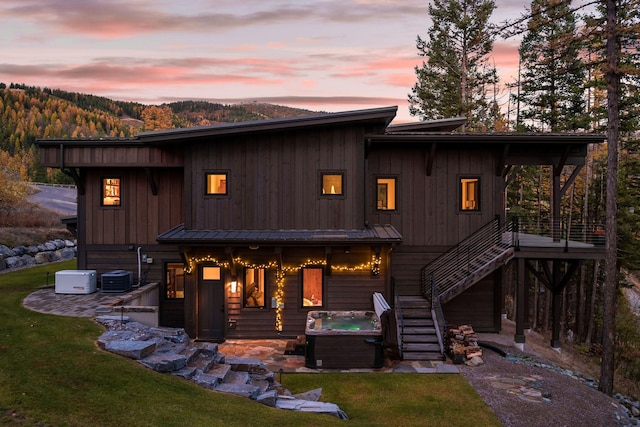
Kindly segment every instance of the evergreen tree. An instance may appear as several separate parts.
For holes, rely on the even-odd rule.
[[[489,55],[493,48],[494,37],[489,20],[496,7],[494,0],[435,0],[428,6],[428,12],[432,19],[432,25],[428,31],[428,39],[417,38],[417,47],[420,55],[428,59],[419,67],[414,68],[418,79],[409,96],[411,116],[418,116],[424,120],[463,116],[467,118],[467,127],[486,131],[487,118],[497,111],[492,107],[486,93],[497,81],[496,68],[489,65]]]
[[[580,58],[580,43],[575,42],[576,28],[576,14],[571,10],[569,1],[559,3],[554,0],[533,0],[531,7],[531,15],[528,25],[528,31],[523,37],[519,50],[521,65],[520,90],[514,97],[520,104],[520,113],[516,126],[517,130],[543,130],[555,132],[587,128],[589,123],[585,110],[585,66]]]

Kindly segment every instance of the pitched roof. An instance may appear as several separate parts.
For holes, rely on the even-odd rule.
[[[159,235],[157,239],[160,243],[187,244],[204,244],[208,245],[225,244],[263,244],[286,245],[353,244],[359,243],[366,244],[388,244],[402,241],[402,235],[391,225],[375,225],[357,230],[332,229],[312,230],[195,230],[185,229],[184,225],[180,225]]]

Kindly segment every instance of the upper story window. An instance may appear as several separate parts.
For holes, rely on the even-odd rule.
[[[480,182],[480,178],[476,177],[466,177],[464,178],[460,178],[460,192],[461,202],[460,209],[463,211],[480,211],[480,196],[479,192]]]
[[[102,206],[121,206],[121,182],[120,178],[102,178]]]
[[[215,173],[206,173],[206,195],[228,195],[228,174],[225,172],[217,172]]]
[[[384,177],[380,177],[376,179],[377,190],[376,205],[377,210],[396,210],[396,178]]]
[[[341,172],[321,172],[321,194],[324,196],[337,196],[344,195],[344,174]]]

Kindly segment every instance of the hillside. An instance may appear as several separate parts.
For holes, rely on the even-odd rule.
[[[140,103],[119,101],[92,95],[12,83],[8,85],[0,82],[0,169],[11,175],[18,175],[23,181],[34,180],[45,182],[64,181],[65,177],[59,173],[41,170],[38,165],[34,140],[42,138],[75,138],[124,137],[136,136],[137,132],[172,128],[215,125],[219,123],[269,119],[312,114],[312,111],[268,104],[252,103],[231,105],[198,101],[183,101],[157,105],[144,105]]]

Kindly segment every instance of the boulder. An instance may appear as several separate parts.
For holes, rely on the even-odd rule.
[[[7,258],[15,256],[16,254],[13,250],[4,245],[0,245],[0,258]]]

